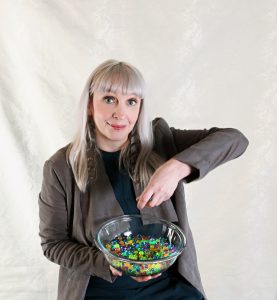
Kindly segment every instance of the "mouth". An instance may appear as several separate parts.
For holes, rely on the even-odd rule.
[[[124,129],[127,125],[112,124],[106,121],[107,122],[105,123],[111,127],[116,130],[120,130]]]

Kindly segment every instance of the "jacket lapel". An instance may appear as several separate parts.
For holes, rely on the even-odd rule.
[[[119,216],[124,214],[115,196],[112,186],[108,177],[105,170],[104,164],[100,156],[97,161],[98,166],[97,171],[97,177],[96,181],[91,184],[88,189],[82,202],[82,212],[86,225],[83,227],[90,231],[86,233],[93,237],[94,237],[97,230],[102,223],[114,217]]]

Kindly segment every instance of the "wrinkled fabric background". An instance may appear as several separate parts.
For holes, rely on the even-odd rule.
[[[41,186],[43,162],[52,154],[71,140],[75,127],[77,103],[86,80],[93,68],[106,59],[113,58],[130,62],[139,68],[144,75],[148,86],[148,100],[150,104],[152,117],[163,116],[173,127],[184,128],[234,127],[241,130],[250,140],[250,146],[242,157],[215,170],[202,180],[186,186],[190,221],[195,239],[203,282],[210,300],[277,300],[277,294],[277,190],[276,186],[277,120],[277,2],[253,0],[215,0],[199,1],[195,0],[87,1],[31,1],[1,0],[0,5],[0,155],[0,229],[1,234],[0,251],[1,258],[0,273],[0,299],[27,300],[51,300],[56,298],[58,267],[43,257],[38,236],[38,212],[37,197]]]

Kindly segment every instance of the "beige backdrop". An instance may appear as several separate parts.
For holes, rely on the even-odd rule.
[[[239,128],[250,139],[250,145],[244,156],[217,169],[201,181],[187,185],[189,217],[197,246],[200,268],[207,294],[213,300],[277,300],[277,198],[276,177],[277,131],[277,28],[277,2],[264,0],[178,0],[149,0],[45,1],[40,0],[32,1],[0,0],[0,84],[1,88],[0,125],[1,144],[0,151],[0,197],[1,201],[0,220],[1,235],[0,250],[0,298],[17,300],[55,300],[58,267],[44,259],[39,243],[37,196],[40,190],[43,162],[55,151],[70,141],[74,127],[76,106],[83,86],[91,70],[105,59],[114,58],[130,62],[142,70],[148,85],[148,97],[153,117],[162,116],[173,126],[181,128],[208,128],[212,126]]]

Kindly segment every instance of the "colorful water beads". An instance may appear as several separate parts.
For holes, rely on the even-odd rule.
[[[123,261],[114,259],[112,261],[112,265],[128,274],[135,276],[151,275],[159,273],[163,270],[169,267],[173,262],[171,261],[165,261],[155,262],[155,260],[164,258],[168,258],[176,252],[176,247],[172,244],[171,244],[167,238],[161,237],[155,238],[151,236],[127,234],[125,233],[118,236],[109,242],[105,244],[106,249],[112,254],[119,257],[124,258],[131,260],[134,260],[134,262],[127,262]],[[142,264],[143,261],[153,261],[154,262]],[[136,263],[135,261],[141,261],[140,263]]]
[[[118,236],[105,245],[106,249],[111,253],[117,256],[133,260],[153,260],[167,257],[176,251],[175,246],[169,242],[167,238],[160,237],[158,238],[154,238],[150,236],[140,235],[131,235],[133,234],[126,235],[122,234]]]

